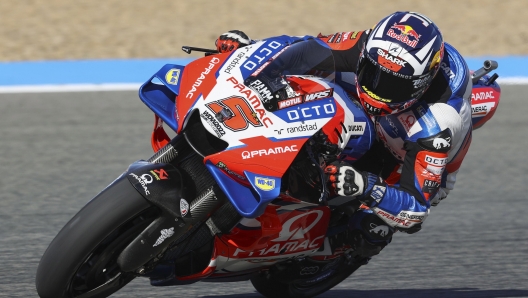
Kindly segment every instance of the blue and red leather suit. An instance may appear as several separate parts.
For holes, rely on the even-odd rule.
[[[358,170],[367,172],[368,182],[365,193],[361,198],[370,206],[352,224],[354,228],[361,229],[369,240],[380,240],[389,239],[394,229],[410,233],[418,231],[428,214],[431,204],[435,205],[453,189],[457,173],[470,144],[472,132],[471,109],[471,93],[472,85],[469,70],[462,56],[450,45],[446,43],[444,56],[440,70],[421,99],[409,109],[393,115],[371,117],[375,124],[378,139],[372,149],[352,165]],[[369,31],[342,32],[326,36],[317,36],[324,44],[332,49],[337,71],[355,73],[360,52],[368,35]],[[382,221],[364,220],[373,214],[377,215]],[[343,84],[353,86],[354,82],[344,80]]]
[[[359,198],[369,206],[350,223],[352,230],[360,230],[365,237],[372,242],[381,244],[389,242],[394,231],[398,230],[409,233],[413,233],[421,229],[421,225],[429,213],[430,207],[435,205],[453,189],[457,173],[470,145],[472,132],[471,101],[472,82],[468,68],[462,56],[450,45],[445,42],[443,59],[440,64],[441,68],[420,100],[405,111],[385,116],[373,116],[372,120],[376,128],[377,140],[369,151],[352,165],[355,169],[366,173],[368,182],[364,194]],[[305,57],[288,56],[286,51],[275,62],[281,61],[278,68],[285,70],[303,60],[318,61],[317,50],[313,47],[316,40],[317,47],[328,48],[332,51],[332,61],[323,61],[317,66],[318,70],[335,70],[339,72],[337,82],[351,93],[355,92],[355,75],[361,50],[369,34],[368,31],[341,32],[325,36],[319,35],[315,41],[312,37],[287,37],[292,43],[307,42]]]

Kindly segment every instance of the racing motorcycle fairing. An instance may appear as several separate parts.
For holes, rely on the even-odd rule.
[[[117,259],[117,263],[121,269],[126,272],[130,272],[135,270],[150,260],[152,255],[157,255],[162,251],[168,247],[171,242],[166,240],[167,238],[180,236],[188,231],[190,225],[195,224],[197,220],[193,219],[193,215],[189,207],[189,203],[192,197],[184,186],[184,180],[179,170],[171,164],[159,163],[152,163],[144,161],[135,161],[122,176],[127,178],[130,183],[141,196],[161,210],[161,214],[120,253]]]
[[[226,249],[218,250],[216,257],[216,270],[212,277],[230,276],[233,272],[237,272],[258,268],[264,266],[270,266],[277,262],[306,254],[312,254],[319,250],[325,242],[326,228],[330,219],[330,211],[327,207],[300,201],[282,194],[277,200],[269,204],[262,215],[254,219],[244,219],[227,235],[223,235],[216,240],[222,242]]]
[[[250,186],[239,183],[229,176],[219,167],[211,163],[211,161],[207,161],[206,166],[209,170],[217,182],[219,186],[233,205],[239,214],[248,218],[254,218],[262,214],[269,203],[279,196],[281,181],[280,177],[275,177],[255,174],[247,171],[244,173],[249,182]]]
[[[178,127],[175,109],[176,105],[174,100],[179,93],[181,78],[185,66],[170,64],[164,66],[145,83],[139,88],[139,96],[142,101],[173,130],[177,131]]]
[[[202,156],[207,167],[238,212],[244,217],[255,218],[263,213],[267,204],[280,193],[281,179],[305,144],[313,135],[321,131],[327,136],[329,142],[333,143],[351,159],[358,158],[369,148],[374,139],[373,125],[359,105],[339,86],[333,83],[335,71],[331,49],[313,39],[306,43],[294,44],[295,38],[276,37],[261,41],[229,53],[206,56],[189,63],[185,68],[167,64],[154,77],[166,86],[166,90],[152,79],[140,88],[140,97],[159,117],[155,125],[152,142],[155,150],[168,141],[163,129],[162,120],[178,133],[184,133],[190,144]],[[267,85],[263,83],[265,79],[262,75],[272,76],[275,70],[290,62],[288,57],[295,58],[293,68],[288,70],[287,74],[275,79],[284,92],[280,96]],[[200,139],[218,140],[226,145],[208,151],[209,143]],[[319,63],[325,63],[324,71],[315,69]],[[287,59],[279,61],[283,54]],[[315,54],[317,59],[311,60]]]
[[[236,68],[246,78],[262,65],[288,45],[299,41],[313,38],[312,36],[294,37],[284,35],[267,39],[268,43],[260,41],[254,49],[253,45],[228,53],[209,56],[192,61],[186,66],[170,64],[165,65],[144,84],[140,87],[139,94],[140,99],[173,130],[179,133],[182,128],[183,121],[188,116],[195,101],[201,97],[207,97],[208,93],[215,84],[215,80],[219,75],[219,68],[223,68],[223,73],[228,74]],[[175,98],[180,96],[180,89],[187,91],[177,103]],[[246,55],[252,47],[254,52],[251,56]],[[244,68],[239,67],[244,60]]]
[[[178,125],[177,133],[180,133],[184,126],[184,122],[193,110],[196,103],[200,98],[207,98],[214,87],[217,87],[217,83],[218,71],[225,61],[230,55],[229,53],[212,55],[199,59],[193,61],[187,65],[183,74],[181,81],[181,90],[185,90],[182,94],[178,94],[176,105],[174,112]]]
[[[492,118],[498,106],[500,100],[501,88],[495,80],[490,84],[487,82],[491,79],[489,75],[485,75],[473,84],[471,99],[473,131],[483,126],[488,120]]]
[[[307,255],[316,255],[329,257],[333,255],[326,237],[326,231],[330,218],[330,211],[329,207],[304,202],[285,195],[281,193],[274,201],[267,205],[263,214],[253,219],[244,218],[227,234],[215,236],[210,262],[201,272],[188,276],[178,276],[174,273],[164,274],[162,278],[151,278],[151,284],[157,286],[182,285],[206,279],[212,281],[238,281],[247,280],[251,275],[264,267],[268,267],[278,262]]]

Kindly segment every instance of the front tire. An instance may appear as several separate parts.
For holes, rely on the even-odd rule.
[[[121,177],[91,201],[72,218],[58,234],[51,243],[41,259],[36,273],[36,286],[39,296],[43,298],[68,298],[107,297],[121,288],[135,278],[134,274],[121,272],[115,261],[123,249],[156,218],[159,212],[139,194],[125,177]]]

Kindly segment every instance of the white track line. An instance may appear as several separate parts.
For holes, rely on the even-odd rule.
[[[497,80],[497,82],[501,85],[524,85],[528,84],[528,77],[508,77],[502,78],[500,76]]]
[[[142,83],[123,83],[121,84],[72,84],[50,85],[29,85],[7,86],[0,86],[0,93],[37,93],[60,92],[81,92],[104,91],[138,91]]]
[[[83,92],[106,91],[138,91],[142,83],[122,83],[118,84],[72,84],[50,85],[27,85],[5,86],[0,86],[0,94],[5,93],[42,93],[65,92]],[[499,77],[496,81],[501,85],[528,85],[528,77],[507,77],[503,78]]]

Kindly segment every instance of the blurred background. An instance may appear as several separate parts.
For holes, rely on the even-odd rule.
[[[233,28],[245,31],[251,38],[258,39],[276,35],[315,35],[321,32],[325,34],[341,31],[363,30],[371,27],[383,17],[397,10],[408,10],[420,12],[431,18],[443,32],[446,41],[452,44],[465,56],[504,55],[528,55],[528,18],[524,17],[528,6],[528,1],[514,0],[463,0],[459,1],[445,0],[430,1],[426,0],[362,0],[296,0],[280,1],[276,0],[256,1],[229,0],[217,1],[196,0],[190,1],[160,0],[1,0],[0,5],[0,61],[69,60],[107,58],[141,58],[190,57],[180,50],[183,45],[212,48],[218,35]]]
[[[150,139],[153,120],[152,112],[138,100],[137,88],[166,63],[179,63],[184,58],[201,57],[203,53],[187,55],[180,49],[185,45],[212,49],[218,35],[232,29],[244,30],[253,40],[279,35],[312,35],[367,29],[394,11],[407,10],[421,12],[433,20],[443,32],[445,40],[480,67],[483,57],[498,57],[500,78],[522,76],[528,83],[528,1],[524,0],[271,0],[255,1],[227,0],[217,1],[193,0],[0,0],[0,164],[4,174],[0,182],[0,297],[36,297],[35,274],[38,262],[50,242],[60,229],[83,205],[123,171],[130,162],[151,156]],[[406,297],[453,298],[528,297],[528,208],[525,197],[528,168],[523,151],[528,145],[528,107],[525,103],[528,86],[507,86],[503,86],[501,106],[489,124],[475,132],[474,139],[457,180],[457,186],[448,199],[434,209],[422,232],[415,235],[401,235],[363,270],[322,297]],[[237,298],[258,297],[249,282],[208,286],[200,283],[183,288],[151,288],[146,280],[138,279],[113,297],[210,297]],[[133,83],[125,86],[100,87],[106,83]]]

